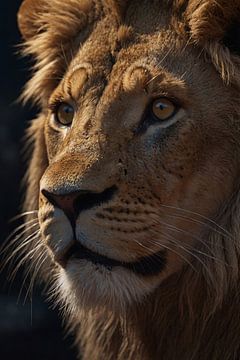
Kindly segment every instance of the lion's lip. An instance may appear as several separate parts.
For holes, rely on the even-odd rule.
[[[70,259],[75,259],[86,260],[91,262],[96,265],[101,265],[111,271],[114,267],[121,267],[131,271],[139,275],[146,276],[151,276],[156,275],[163,271],[166,265],[166,250],[161,250],[151,255],[139,258],[136,262],[126,262],[113,259],[107,257],[99,254],[88,249],[79,243],[75,243],[65,254],[63,258],[57,260],[61,266],[65,268],[67,264]]]

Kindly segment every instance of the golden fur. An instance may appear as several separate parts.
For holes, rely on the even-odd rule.
[[[76,343],[86,360],[134,359],[231,360],[240,358],[239,238],[240,210],[239,199],[240,139],[239,112],[240,50],[231,44],[230,29],[239,21],[240,7],[238,0],[141,0],[24,0],[19,13],[19,26],[24,39],[24,53],[34,57],[33,74],[24,91],[23,98],[38,103],[40,114],[29,130],[32,152],[27,176],[26,211],[37,211],[41,236],[34,237],[26,243],[26,251],[31,253],[32,263],[52,289],[53,296],[64,308],[67,322],[76,334]],[[85,189],[98,193],[114,186],[118,187],[117,195],[107,204],[82,212],[76,221],[76,238],[85,246],[106,256],[126,262],[135,261],[165,248],[167,254],[167,265],[159,274],[152,276],[139,276],[119,267],[111,271],[87,261],[71,261],[65,269],[59,265],[58,259],[72,241],[73,236],[71,226],[63,212],[48,201],[39,188],[55,193],[70,192]],[[174,99],[180,104],[179,119],[173,127],[159,131],[158,125],[141,128],[140,124],[150,100],[162,96]],[[74,103],[77,109],[73,125],[69,130],[57,128],[52,119],[53,104],[60,101]]]

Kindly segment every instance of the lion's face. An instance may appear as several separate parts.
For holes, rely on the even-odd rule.
[[[185,266],[193,266],[197,262],[204,262],[204,256],[212,256],[207,238],[220,209],[232,193],[236,176],[237,161],[235,140],[236,126],[234,122],[236,93],[234,89],[225,85],[213,65],[201,54],[201,49],[187,43],[187,37],[168,25],[170,15],[160,11],[158,2],[153,2],[146,15],[146,2],[138,3],[137,8],[132,1],[125,15],[125,26],[120,26],[111,14],[102,17],[88,34],[74,56],[60,82],[47,97],[48,106],[44,108],[44,138],[48,162],[39,183],[39,219],[42,241],[57,269],[59,286],[65,296],[87,302],[94,299],[120,304],[139,299],[151,292],[165,279]]]

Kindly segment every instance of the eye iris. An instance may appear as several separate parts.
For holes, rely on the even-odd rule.
[[[56,112],[57,117],[57,121],[61,124],[65,126],[67,126],[71,125],[72,122],[74,117],[74,112],[75,114],[74,108],[70,105],[66,103],[61,103],[63,104],[60,104],[57,110],[57,114]]]
[[[173,116],[174,113],[176,108],[174,104],[169,100],[165,98],[161,98],[163,99],[158,99],[153,102],[152,107],[152,111],[155,117],[156,117],[160,120],[165,120],[172,116]]]

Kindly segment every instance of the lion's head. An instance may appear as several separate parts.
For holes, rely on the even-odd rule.
[[[143,301],[176,274],[187,274],[205,281],[208,289],[219,297],[212,302],[221,303],[228,289],[238,282],[239,241],[236,237],[237,226],[240,159],[239,47],[235,24],[240,14],[239,1],[183,1],[65,0],[25,0],[19,12],[19,25],[25,41],[25,52],[34,56],[36,62],[33,75],[25,90],[25,99],[32,99],[40,105],[40,114],[30,129],[33,148],[27,185],[26,211],[37,210],[41,235],[35,243],[37,260],[44,254],[43,268],[46,277],[53,277],[61,297],[74,311],[84,305],[92,307],[100,303],[114,308]]]

